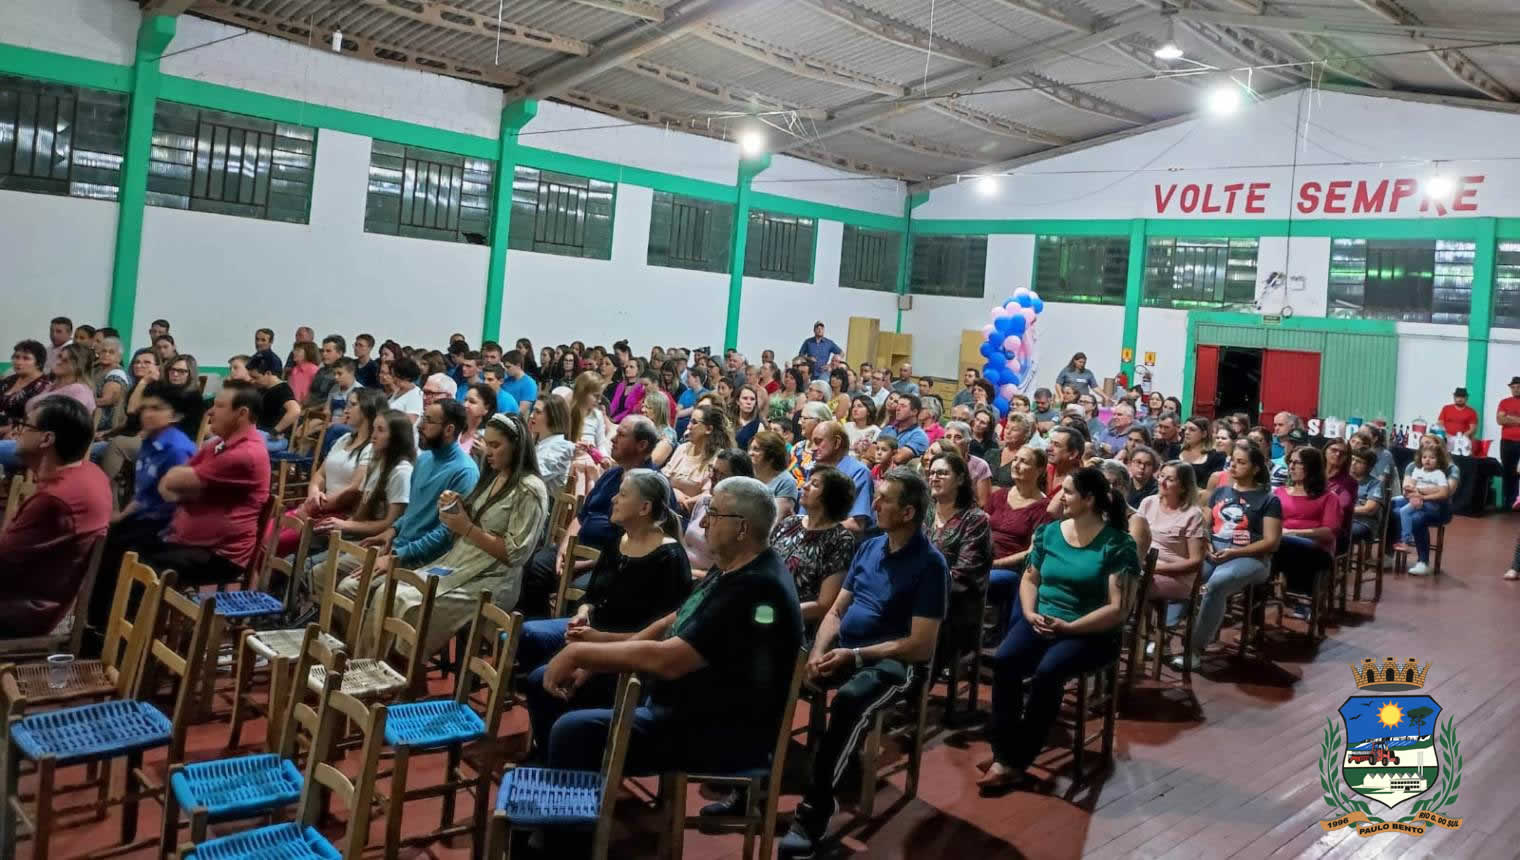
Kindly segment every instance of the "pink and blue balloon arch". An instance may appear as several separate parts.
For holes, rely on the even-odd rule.
[[[1044,308],[1044,302],[1037,294],[1025,287],[1019,287],[1010,297],[990,310],[991,322],[982,327],[986,339],[979,351],[985,360],[981,377],[991,384],[996,395],[993,402],[1000,415],[1007,415],[1011,398],[1021,392],[1026,393],[1032,385],[1037,364],[1035,327]]]

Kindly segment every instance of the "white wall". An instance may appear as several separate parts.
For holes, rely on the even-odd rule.
[[[6,0],[0,7],[0,41],[53,52],[129,66],[134,61],[136,36],[140,15],[136,4],[117,0]]]
[[[1509,396],[1508,381],[1520,373],[1520,329],[1492,329],[1489,347],[1487,369],[1487,383],[1484,390],[1484,414],[1480,415],[1482,422],[1482,438],[1497,440],[1500,436],[1500,428],[1494,417],[1500,400]],[[1490,453],[1497,457],[1497,442]]]
[[[988,239],[983,295],[976,298],[933,296],[913,296],[913,309],[903,313],[903,331],[913,335],[913,354],[916,374],[959,379],[960,338],[964,330],[979,330],[990,320],[989,313],[994,304],[1003,301],[1016,287],[1029,285],[1033,262],[1034,239],[1033,235],[990,235]]]
[[[111,284],[118,206],[112,202],[5,191],[0,191],[0,289],[4,310],[0,315],[0,348],[7,350],[0,358],[8,363],[10,346],[21,339],[35,339],[47,344],[51,318],[66,315],[77,323],[100,325],[106,316]]]
[[[1139,311],[1135,361],[1137,365],[1142,364],[1147,353],[1156,353],[1156,362],[1150,369],[1152,376],[1152,388],[1165,394],[1181,397],[1184,384],[1184,370],[1187,360],[1186,347],[1188,311],[1163,308],[1142,307]],[[1185,409],[1190,410],[1192,404],[1185,404]]]
[[[203,364],[224,365],[228,356],[250,350],[256,327],[275,328],[277,345],[284,349],[298,325],[312,325],[319,337],[335,331],[350,340],[361,331],[406,343],[444,344],[455,330],[475,339],[481,327],[488,248],[363,233],[370,139],[338,132],[320,131],[310,224],[298,225],[153,207],[146,207],[134,331],[143,330],[155,316],[170,319],[179,350],[194,354]]]
[[[1327,315],[1329,266],[1331,242],[1328,237],[1262,237],[1259,242],[1256,296],[1260,313],[1283,314],[1290,308],[1293,316],[1323,317]],[[1276,285],[1269,284],[1269,279],[1278,272],[1286,276]]]
[[[1397,379],[1394,422],[1406,425],[1418,417],[1433,423],[1442,406],[1450,402],[1452,392],[1456,387],[1465,385],[1467,358],[1465,327],[1399,322],[1396,326],[1398,337]]]

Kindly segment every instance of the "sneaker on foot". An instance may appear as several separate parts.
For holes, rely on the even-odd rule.
[[[1145,653],[1146,658],[1153,657],[1155,653],[1156,643],[1152,641],[1146,644]]]
[[[727,793],[725,797],[705,805],[699,810],[699,815],[703,817],[720,817],[741,815],[744,811],[744,796],[742,791],[734,790]]]
[[[806,801],[798,805],[789,831],[778,844],[778,857],[793,860],[808,860],[816,855],[819,845],[823,842],[835,803],[830,801],[827,809],[816,809]]]
[[[1418,576],[1430,575],[1430,569],[1425,562],[1417,562],[1408,568],[1408,574]]]
[[[1518,572],[1514,569],[1508,569],[1503,575],[1504,579],[1513,581],[1514,580],[1520,579],[1520,572]]]
[[[1179,670],[1184,669],[1184,661],[1187,661],[1189,670],[1194,672],[1200,668],[1204,658],[1203,653],[1199,652],[1188,654],[1180,654],[1171,658],[1169,662],[1172,667]]]

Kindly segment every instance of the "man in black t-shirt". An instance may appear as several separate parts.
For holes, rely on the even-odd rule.
[[[648,700],[634,711],[627,767],[629,774],[654,774],[674,767],[720,774],[764,765],[774,745],[803,636],[803,623],[793,580],[768,544],[769,527],[776,514],[774,497],[765,485],[751,478],[732,477],[717,484],[703,524],[714,566],[678,610],[624,641],[605,643],[571,642],[549,662],[542,684],[548,693],[567,699],[593,674],[635,672],[652,679]],[[569,712],[555,722],[546,745],[549,767],[599,770],[612,716],[611,709],[597,708]]]
[[[260,352],[250,357],[246,363],[246,369],[261,397],[261,406],[255,423],[265,438],[267,448],[271,453],[285,450],[288,446],[287,436],[300,417],[300,407],[289,385],[281,379],[279,362],[270,354]]]

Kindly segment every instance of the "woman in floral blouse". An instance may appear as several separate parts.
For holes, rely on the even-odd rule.
[[[802,487],[802,513],[779,520],[771,534],[772,547],[793,576],[805,623],[814,625],[831,606],[838,592],[855,550],[855,536],[841,524],[848,515],[856,493],[853,481],[835,468],[818,465]]]

